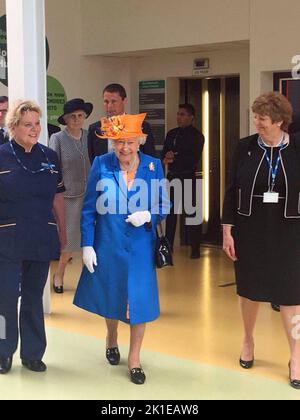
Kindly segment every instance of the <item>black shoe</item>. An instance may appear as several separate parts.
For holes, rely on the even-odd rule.
[[[192,249],[191,256],[190,254],[190,259],[199,259],[200,257],[200,250],[198,249]]]
[[[271,302],[271,306],[274,311],[279,312],[280,312],[280,305],[272,303]]]
[[[53,275],[53,288],[54,292],[58,294],[62,294],[64,291],[63,285],[60,286],[56,286],[55,283],[55,275]]]
[[[106,351],[106,358],[111,365],[118,365],[120,361],[120,355],[118,347],[114,347],[112,348],[107,348]]]
[[[57,286],[53,285],[54,292],[58,294],[60,294],[64,293],[64,291],[63,286]]]
[[[254,363],[254,359],[250,361],[245,361],[241,359],[239,361],[240,366],[244,369],[251,369],[253,367]]]
[[[46,371],[47,367],[41,360],[35,360],[33,361],[22,359],[22,365],[28,369],[35,372],[42,372]]]
[[[0,374],[4,374],[8,373],[11,369],[12,365],[12,357],[9,357],[5,358],[0,358]]]
[[[140,368],[134,368],[130,370],[130,374],[131,382],[132,382],[139,385],[144,383],[146,379],[146,377],[143,370]]]
[[[295,389],[300,389],[300,380],[296,379],[291,379],[291,374],[290,361],[288,365],[289,369],[289,379],[291,387],[293,387]]]

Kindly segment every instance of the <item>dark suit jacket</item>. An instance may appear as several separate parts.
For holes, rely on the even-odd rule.
[[[0,134],[0,145],[7,143],[9,141],[9,137],[8,133],[4,133],[6,134],[4,136],[1,132]]]
[[[101,139],[97,137],[95,133],[101,134],[100,127],[100,121],[94,123],[89,126],[88,133],[88,147],[89,157],[92,165],[92,163],[95,157],[108,153],[108,139]],[[155,141],[151,129],[150,125],[144,120],[142,127],[144,134],[147,134],[147,138],[145,144],[140,146],[140,150],[145,154],[150,155],[154,157],[156,156],[155,147]]]
[[[62,130],[57,126],[49,123],[47,125],[48,135],[50,140],[51,135],[60,131]]]
[[[192,125],[184,128],[178,127],[169,131],[167,134],[162,153],[161,155],[163,160],[167,152],[172,151],[176,153],[174,162],[168,165],[169,172],[178,175],[190,175],[194,174],[201,158],[204,145],[204,137],[202,133]]]
[[[225,224],[235,225],[237,215],[249,217],[252,213],[252,201],[254,188],[257,174],[261,165],[265,158],[266,150],[258,145],[258,133],[239,141],[233,158],[232,169],[231,182],[226,191],[224,201],[222,223]],[[281,152],[281,161],[286,183],[286,194],[284,218],[300,218],[300,134],[290,134],[290,141],[288,145],[284,146]]]

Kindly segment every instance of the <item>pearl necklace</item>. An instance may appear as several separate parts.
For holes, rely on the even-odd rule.
[[[278,147],[285,143],[285,134],[282,130],[281,135],[281,139],[279,143],[277,144],[276,145],[271,143],[271,144],[266,143],[261,136],[259,137],[263,145],[267,147]]]
[[[137,156],[136,154],[132,163],[126,167],[126,169],[124,168],[124,164],[122,165],[121,161],[120,163],[120,167],[123,172],[135,172],[137,169],[139,162],[138,154]]]

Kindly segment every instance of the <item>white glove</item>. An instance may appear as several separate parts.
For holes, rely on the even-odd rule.
[[[84,246],[83,249],[83,262],[84,264],[87,268],[90,273],[94,273],[94,265],[97,266],[97,257],[94,248],[91,246]]]
[[[138,227],[139,227],[151,221],[151,215],[149,211],[138,211],[128,216],[128,217],[126,220],[127,223],[131,223],[133,226]]]

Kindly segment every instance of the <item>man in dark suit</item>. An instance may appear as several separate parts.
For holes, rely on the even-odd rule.
[[[185,180],[191,180],[192,188],[191,204],[195,207],[196,203],[196,178],[195,174],[198,165],[202,157],[202,153],[204,145],[204,135],[192,125],[195,117],[195,110],[192,104],[181,104],[178,109],[177,116],[178,127],[170,130],[167,134],[162,154],[163,163],[168,166],[168,170],[167,179],[171,182],[177,179],[181,181],[182,189],[182,197],[185,197]],[[194,225],[186,225],[188,239],[191,246],[191,258],[194,259],[200,258],[201,224]],[[172,248],[173,247],[177,222],[177,210],[174,205],[174,191],[170,190],[170,198],[173,205],[167,218],[166,223],[166,235]]]
[[[59,127],[55,125],[49,123],[47,124],[48,136],[50,140],[51,135],[60,131],[61,131]]]
[[[107,117],[125,114],[125,107],[127,103],[127,96],[125,88],[119,84],[110,84],[103,89],[103,103],[105,112]],[[107,139],[99,139],[96,134],[101,134],[100,120],[90,125],[88,132],[88,148],[90,161],[92,163],[95,157],[109,152],[113,149],[110,143]],[[156,156],[154,139],[150,125],[145,121],[142,126],[143,132],[148,135],[145,144],[140,146],[140,150],[144,153],[152,156]]]
[[[8,111],[8,97],[6,96],[0,96],[0,145],[4,144],[5,143],[9,140],[8,132],[6,127],[5,124],[6,115]]]

